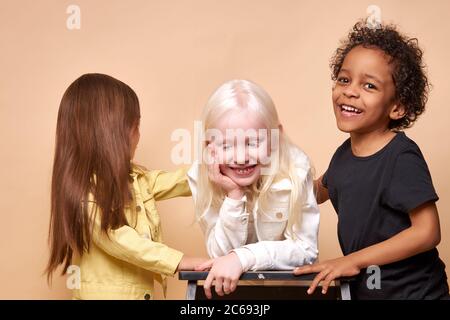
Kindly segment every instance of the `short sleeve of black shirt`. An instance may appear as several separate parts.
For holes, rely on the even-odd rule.
[[[421,205],[431,201],[437,201],[438,197],[433,186],[431,176],[427,165],[419,148],[414,146],[409,146],[397,156],[393,169],[391,180],[382,197],[382,202],[386,205],[395,210],[409,213]]]
[[[329,170],[333,163],[335,162],[336,154],[339,154],[344,147],[345,149],[345,146],[350,144],[350,139],[349,139],[346,141],[338,148],[330,161],[329,167],[323,175],[321,181],[322,186],[328,189],[328,175],[330,170]]]

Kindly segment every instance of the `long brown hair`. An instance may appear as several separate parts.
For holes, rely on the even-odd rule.
[[[129,183],[129,175],[131,168],[130,134],[139,123],[140,115],[139,101],[136,94],[128,85],[112,77],[102,74],[84,74],[71,84],[63,95],[59,108],[56,132],[56,141],[51,190],[51,212],[49,232],[50,256],[46,271],[49,282],[55,269],[61,264],[65,265],[62,273],[64,275],[71,263],[73,254],[77,253],[81,256],[85,250],[90,250],[92,220],[88,211],[88,197],[91,193],[101,213],[101,229],[106,232],[127,224],[124,209],[132,198]]]

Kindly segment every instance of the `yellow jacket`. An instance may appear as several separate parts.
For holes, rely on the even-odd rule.
[[[74,265],[79,266],[80,275],[81,279],[79,289],[73,289],[73,299],[152,299],[154,294],[154,280],[162,283],[165,291],[165,276],[173,276],[182,257],[183,253],[162,244],[160,219],[155,206],[155,201],[167,199],[178,196],[191,196],[186,176],[187,169],[180,169],[174,172],[154,171],[148,171],[133,164],[131,176],[135,200],[135,208],[129,208],[125,211],[129,224],[114,230],[110,230],[107,234],[100,229],[100,215],[91,196],[89,203],[90,213],[96,213],[93,228],[91,245],[88,252],[84,252],[81,257],[74,257]]]

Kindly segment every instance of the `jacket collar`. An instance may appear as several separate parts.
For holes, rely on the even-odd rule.
[[[145,167],[138,165],[132,162],[131,165],[131,169],[130,176],[134,178],[139,177],[137,176],[145,175],[146,171],[147,171]]]
[[[287,178],[283,178],[271,184],[270,189],[274,191],[292,190],[292,184],[291,180]]]

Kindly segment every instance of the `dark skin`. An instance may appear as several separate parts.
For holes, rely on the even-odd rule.
[[[395,137],[396,133],[388,128],[389,120],[394,119],[399,119],[405,115],[405,109],[395,98],[395,87],[392,77],[392,67],[387,56],[381,50],[374,48],[370,49],[359,46],[351,50],[346,57],[339,74],[332,95],[333,105],[338,128],[342,131],[350,133],[352,151],[355,156],[369,156],[380,150]],[[311,295],[322,282],[322,293],[325,294],[333,280],[341,277],[358,275],[360,270],[372,265],[384,265],[399,261],[436,247],[441,240],[438,212],[434,201],[422,205],[409,213],[411,226],[389,239],[342,257],[306,266],[299,267],[294,270],[295,275],[314,273],[318,273],[307,292]],[[329,199],[328,189],[322,186],[322,176],[313,183],[317,197],[317,202],[321,204]]]

